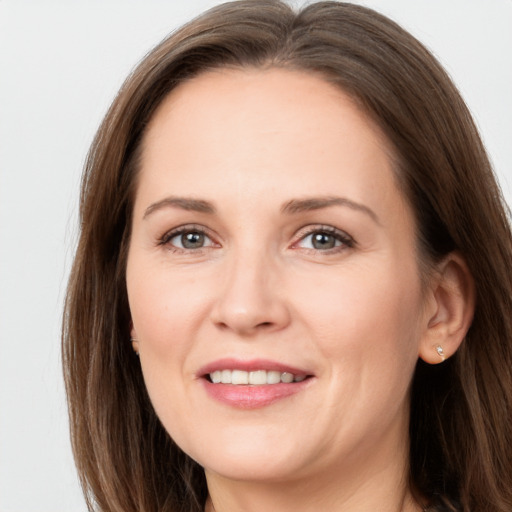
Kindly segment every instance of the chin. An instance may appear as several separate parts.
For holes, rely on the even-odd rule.
[[[208,472],[214,473],[228,479],[251,481],[271,481],[286,480],[293,477],[293,475],[302,473],[303,469],[308,466],[304,456],[305,451],[296,447],[304,445],[293,440],[292,436],[283,437],[282,433],[273,438],[271,431],[265,435],[261,429],[238,429],[226,428],[221,436],[217,436],[213,439],[208,439],[199,445],[195,442],[193,447],[183,446],[184,450]]]

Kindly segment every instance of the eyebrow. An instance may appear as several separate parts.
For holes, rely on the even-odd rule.
[[[281,208],[282,213],[291,215],[307,211],[319,210],[333,206],[341,206],[348,207],[354,210],[367,214],[375,223],[380,224],[378,217],[375,212],[366,206],[343,197],[331,196],[327,197],[315,197],[300,199],[294,199],[287,202]],[[215,214],[216,210],[212,203],[206,200],[191,198],[170,196],[152,204],[144,211],[143,220],[155,212],[164,208],[171,207],[182,209],[188,211],[194,211],[209,214]]]
[[[329,196],[325,197],[316,197],[300,199],[293,199],[284,204],[281,209],[282,213],[289,214],[294,214],[309,211],[322,209],[334,206],[343,206],[367,214],[375,223],[380,224],[379,219],[375,212],[365,205],[358,203],[346,198],[334,196]]]
[[[148,216],[157,211],[167,207],[173,207],[189,211],[194,211],[209,214],[215,214],[215,207],[209,202],[204,200],[191,198],[177,197],[172,196],[163,199],[152,204],[144,211],[143,219],[147,218]]]

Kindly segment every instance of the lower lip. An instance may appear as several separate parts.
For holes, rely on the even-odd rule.
[[[254,409],[264,407],[283,399],[287,398],[300,392],[306,388],[312,379],[309,378],[301,382],[293,383],[285,383],[265,385],[246,385],[214,384],[205,379],[202,379],[205,388],[210,397],[218,401],[239,409]]]

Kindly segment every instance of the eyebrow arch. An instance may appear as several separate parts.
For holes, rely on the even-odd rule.
[[[294,199],[287,202],[281,208],[282,213],[289,214],[294,214],[306,211],[317,210],[330,207],[331,206],[341,206],[348,207],[354,210],[362,212],[368,215],[376,223],[380,225],[379,219],[375,212],[366,206],[346,198],[334,196],[328,196],[326,197],[314,197],[302,199]]]
[[[209,202],[204,200],[191,198],[170,196],[154,203],[149,206],[144,212],[143,219],[147,218],[151,214],[163,208],[169,207],[173,207],[189,211],[193,211],[210,214],[215,213],[215,207]]]

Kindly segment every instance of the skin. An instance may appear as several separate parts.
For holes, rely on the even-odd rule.
[[[413,213],[396,184],[391,150],[385,138],[342,91],[315,76],[293,71],[271,70],[223,70],[202,74],[174,90],[159,107],[145,134],[127,266],[127,285],[136,347],[151,400],[163,425],[180,447],[205,468],[211,498],[206,508],[217,512],[265,510],[295,511],[308,510],[378,511],[419,510],[407,487],[409,387],[418,355],[433,363],[441,362],[433,347],[440,340],[448,357],[456,348],[458,337],[448,338],[456,320],[467,319],[462,306],[445,290],[460,289],[464,280],[463,263],[454,257],[445,266],[448,286],[442,289],[440,278],[425,291],[420,280]],[[236,408],[210,398],[197,371],[209,362],[228,357],[246,360],[265,358],[303,369],[313,376],[299,393],[258,409]],[[182,226],[206,232],[204,247],[180,248],[181,238],[172,231]],[[295,211],[282,211],[291,200],[342,197],[345,202]],[[311,232],[320,233],[328,227],[342,234],[331,250],[313,245]],[[183,209],[184,202],[166,201],[170,196],[209,202],[216,212]],[[328,242],[336,240],[337,234],[326,233]]]

